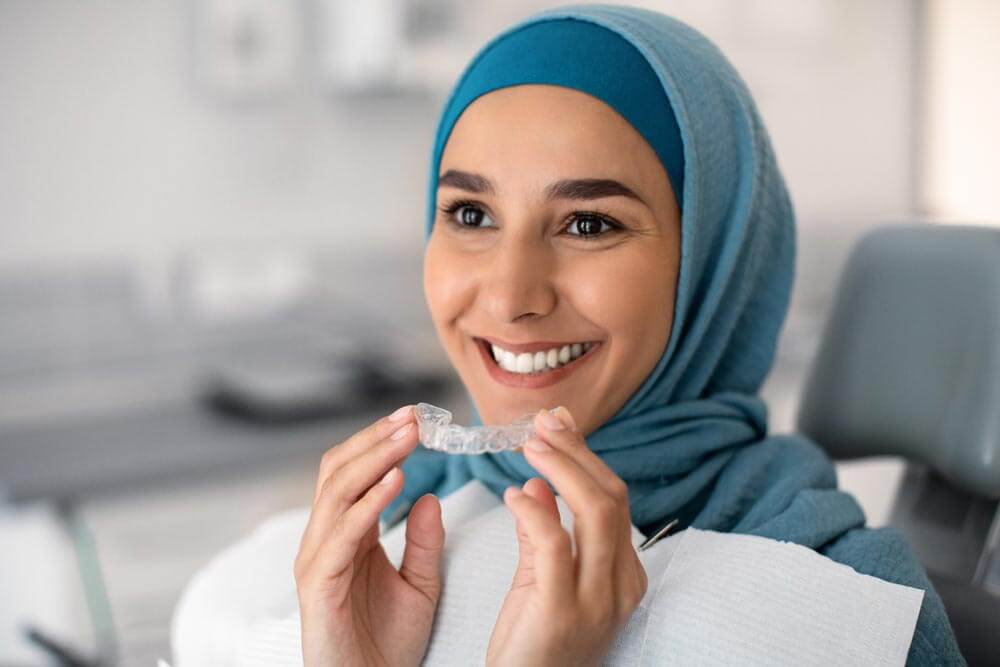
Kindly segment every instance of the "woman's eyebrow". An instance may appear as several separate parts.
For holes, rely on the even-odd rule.
[[[590,179],[571,179],[557,181],[546,188],[546,196],[548,200],[561,199],[588,200],[617,196],[630,198],[645,204],[642,198],[625,185],[615,180],[594,178]]]
[[[546,199],[551,200],[559,199],[590,200],[616,196],[624,196],[645,204],[644,200],[631,189],[619,182],[611,179],[590,178],[588,179],[564,179],[551,184],[545,190]],[[495,187],[490,179],[478,174],[450,169],[438,178],[439,185],[446,185],[471,192],[495,194]]]
[[[438,180],[439,185],[446,185],[471,192],[495,194],[495,189],[492,182],[485,177],[477,174],[456,170],[449,169]]]

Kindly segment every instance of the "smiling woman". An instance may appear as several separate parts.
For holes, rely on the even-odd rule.
[[[817,446],[799,436],[768,436],[766,408],[757,393],[769,370],[792,286],[795,216],[767,134],[746,86],[720,52],[696,31],[661,14],[640,9],[596,5],[553,10],[535,16],[495,37],[469,64],[444,107],[431,158],[424,291],[437,334],[474,403],[476,422],[502,425],[533,411],[535,432],[521,450],[460,457],[417,449],[412,410],[406,406],[329,451],[321,464],[314,502],[294,567],[306,664],[417,664],[425,655],[442,589],[441,562],[446,543],[439,499],[474,481],[502,498],[516,521],[519,561],[484,654],[490,664],[599,664],[647,591],[646,573],[630,540],[634,527],[649,537],[673,518],[680,526],[794,542],[866,574],[926,591],[908,655],[913,664],[962,663],[940,600],[907,544],[892,530],[869,530],[857,501],[837,489],[833,466]],[[392,567],[379,540],[378,515],[390,526],[407,516],[401,567]],[[545,478],[573,516],[572,534],[563,528],[556,499]]]
[[[548,85],[520,85],[490,92],[471,103],[455,124],[441,159],[437,216],[426,252],[424,288],[437,333],[485,423],[506,423],[526,412],[564,404],[579,419],[584,434],[593,431],[621,407],[661,357],[669,336],[680,253],[680,224],[678,207],[667,174],[652,148],[627,120],[602,101],[577,90]],[[501,363],[495,362],[492,347],[496,346]]]

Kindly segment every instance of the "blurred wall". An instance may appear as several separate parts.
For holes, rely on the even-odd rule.
[[[155,258],[184,247],[231,243],[306,246],[316,241],[358,247],[421,242],[426,161],[437,105],[420,98],[389,104],[376,100],[337,105],[306,81],[309,72],[296,73],[298,83],[273,99],[233,104],[198,83],[193,45],[197,3],[159,0],[65,2],[28,0],[5,0],[0,6],[0,78],[4,89],[0,118],[0,262],[32,263],[121,254]]]
[[[803,237],[823,226],[839,234],[847,227],[867,226],[878,220],[909,215],[914,207],[915,63],[918,5],[908,0],[755,0],[672,0],[636,3],[671,14],[695,26],[716,42],[745,78],[757,102],[775,144],[777,156],[795,203]]]
[[[923,207],[932,216],[958,222],[1000,224],[1000,74],[1000,4],[994,0],[929,0],[926,4],[926,87],[924,91],[926,114],[923,129],[926,145],[923,175]]]
[[[333,100],[305,72],[287,92],[261,103],[231,105],[196,83],[192,34],[200,3],[154,0],[72,2],[7,0],[0,4],[0,80],[5,88],[0,120],[0,265],[30,265],[112,255],[155,259],[189,247],[234,244],[308,246],[319,243],[351,248],[420,247],[428,150],[445,90],[387,100]],[[905,0],[762,0],[676,0],[639,3],[684,18],[716,40],[745,76],[759,102],[790,185],[804,231],[864,226],[877,219],[904,216],[913,211],[913,50],[915,5]],[[483,41],[513,20],[552,3],[533,0],[449,3],[460,23],[448,38],[446,74],[455,74]]]

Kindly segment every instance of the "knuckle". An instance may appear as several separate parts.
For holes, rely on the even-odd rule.
[[[601,495],[594,502],[592,509],[595,518],[597,522],[604,526],[613,525],[617,520],[619,513],[619,506],[617,502],[609,496]]]
[[[560,528],[554,528],[545,533],[540,539],[538,549],[550,554],[556,554],[568,552],[571,547],[571,540],[569,534]]]
[[[627,603],[618,606],[613,617],[616,625],[622,625],[626,623],[634,611],[636,605],[631,604]]]
[[[626,616],[630,615],[641,602],[646,593],[648,584],[648,579],[645,571],[640,562],[636,563],[633,571],[635,575],[628,578],[621,590],[620,605]]]
[[[379,419],[364,429],[361,436],[373,442],[378,441],[386,437],[399,426],[407,422],[391,422],[387,416],[384,416]]]
[[[640,563],[638,569],[638,592],[640,599],[645,596],[645,595],[648,590],[648,576],[644,568]]]
[[[616,475],[612,477],[609,486],[611,495],[618,501],[623,502],[627,502],[628,498],[628,486],[621,478]]]
[[[364,514],[374,510],[374,506],[378,505],[385,492],[386,486],[381,484],[376,483],[356,501],[355,506],[360,514]]]
[[[300,553],[295,559],[293,566],[293,576],[296,581],[299,582],[304,579],[308,564],[304,556]]]
[[[320,468],[321,474],[327,474],[334,464],[336,459],[339,445],[334,445],[325,451],[321,457],[320,462]]]
[[[320,488],[319,499],[322,502],[329,502],[336,498],[338,491],[338,486],[334,478],[334,475],[329,475],[324,481]]]
[[[350,520],[350,517],[345,513],[333,521],[326,541],[327,545],[339,543],[343,538],[343,535],[345,531],[346,525]]]
[[[617,621],[617,613],[616,606],[613,600],[606,597],[595,603],[588,605],[583,612],[582,624],[586,627],[593,628],[599,628],[607,624],[608,620],[612,620]]]
[[[647,587],[644,574],[641,579],[634,588],[631,589],[631,605],[633,608],[639,605],[647,592]]]
[[[634,585],[628,587],[624,592],[621,606],[626,615],[631,613],[640,603],[643,597],[643,592],[639,585]]]

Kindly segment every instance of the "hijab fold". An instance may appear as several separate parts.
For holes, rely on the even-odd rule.
[[[468,105],[491,90],[522,83],[547,83],[579,89],[608,103],[643,135],[663,163],[681,208],[681,259],[671,334],[661,358],[640,387],[610,419],[587,437],[588,444],[628,485],[633,522],[647,535],[674,517],[685,527],[744,533],[793,542],[820,550],[862,572],[927,590],[910,657],[917,662],[961,661],[941,603],[908,546],[894,529],[866,530],[864,513],[851,495],[838,491],[834,466],[810,440],[794,435],[768,436],[766,408],[757,393],[772,364],[777,337],[787,310],[794,272],[795,230],[793,209],[767,133],[746,85],[719,50],[697,31],[674,19],[649,10],[611,5],[568,6],[536,14],[496,36],[473,58],[447,100],[436,135],[431,163],[426,231],[429,237],[435,218],[437,181],[441,155],[454,124]],[[520,453],[451,456],[420,448],[404,463],[405,489],[383,516],[389,525],[403,518],[416,498],[428,492],[446,495],[475,477],[496,493],[537,475]]]

